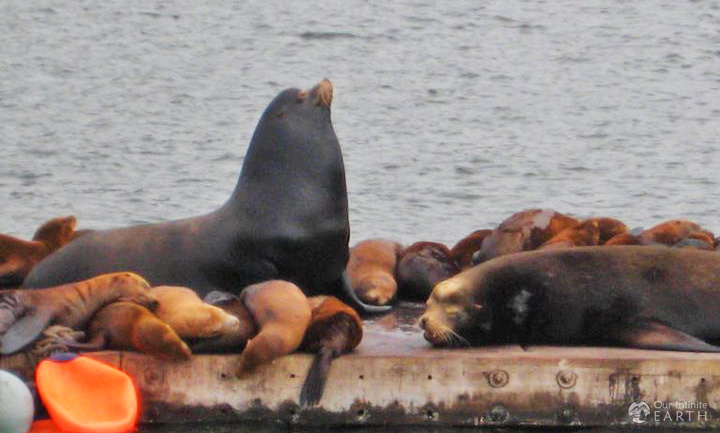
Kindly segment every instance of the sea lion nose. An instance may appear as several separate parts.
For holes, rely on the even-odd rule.
[[[311,92],[314,96],[316,105],[327,107],[331,107],[330,106],[332,102],[333,92],[333,86],[331,82],[326,78],[318,84],[313,88]]]

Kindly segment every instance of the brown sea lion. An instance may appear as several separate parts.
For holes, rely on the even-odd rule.
[[[600,231],[597,220],[586,220],[572,227],[568,227],[541,245],[536,249],[551,249],[598,245],[600,238]]]
[[[629,233],[621,233],[615,236],[614,236],[604,243],[603,245],[607,246],[628,245],[641,245],[641,243],[638,235],[636,235]]]
[[[642,232],[639,236],[640,243],[644,245],[650,245],[655,243],[659,243],[671,246],[682,240],[687,238],[706,239],[711,243],[714,236],[710,231],[706,230],[701,226],[693,222],[685,220],[675,219],[658,224],[649,229]]]
[[[311,309],[307,298],[295,284],[280,280],[273,280],[249,286],[241,292],[240,298],[251,313],[259,329],[258,334],[249,341],[241,355],[240,366],[237,372],[237,376],[242,376],[253,371],[258,365],[269,362],[276,358],[293,352],[300,346],[311,318]]]
[[[581,224],[590,221],[596,222],[600,232],[599,237],[598,245],[603,245],[610,239],[620,234],[629,232],[629,228],[622,221],[608,217],[596,217],[587,219],[581,221]]]
[[[397,269],[397,279],[399,291],[399,297],[403,299],[424,301],[438,282],[448,278],[459,272],[459,268],[450,257],[450,251],[445,245],[434,242],[417,242],[403,250]]]
[[[300,405],[304,407],[317,404],[322,396],[332,360],[344,353],[351,351],[360,344],[363,335],[362,321],[354,310],[334,297],[325,296],[309,297],[309,302],[312,309],[312,316],[301,346],[302,349],[316,354],[303,385],[300,396]]]
[[[347,273],[351,287],[362,301],[374,305],[385,305],[395,298],[397,291],[397,283],[395,277],[399,256],[403,250],[403,246],[397,242],[385,239],[368,239],[355,244],[350,250],[350,256],[347,267]]]
[[[707,343],[720,341],[720,255],[714,252],[643,246],[597,246],[520,253],[494,259],[463,272],[437,285],[427,303],[427,309],[419,320],[427,340],[437,346],[518,344],[569,345],[605,345],[649,349],[718,352],[720,348]]]
[[[516,213],[501,223],[483,242],[482,248],[473,255],[473,263],[477,264],[498,256],[524,251],[534,250],[564,229],[578,224],[578,220],[553,210],[543,209],[531,209]]]
[[[2,292],[0,305],[12,307],[6,309],[0,308],[0,335],[8,328],[0,340],[0,354],[11,354],[21,349],[38,337],[47,326],[55,324],[77,329],[85,327],[97,310],[112,302],[119,301],[127,301],[136,303],[152,309],[156,307],[157,301],[149,291],[149,283],[138,275],[130,272],[119,272],[103,275],[75,283],[44,289],[21,289]]]
[[[97,312],[92,319],[88,328],[88,342],[79,344],[67,342],[67,346],[72,349],[93,350],[113,349],[118,350],[133,350],[169,360],[186,360],[191,358],[192,353],[186,344],[169,325],[161,320],[148,309],[140,305],[129,302],[113,302]]]
[[[77,239],[54,253],[34,267],[23,283],[24,287],[47,287],[88,278],[103,273],[124,270],[140,273],[154,286],[171,285],[190,287],[202,296],[214,290],[237,291],[248,285],[272,279],[283,279],[295,282],[308,294],[329,294],[347,297],[356,307],[369,312],[388,311],[388,306],[372,306],[362,303],[351,289],[344,274],[349,255],[348,243],[350,234],[344,164],[340,146],[331,121],[332,83],[326,79],[309,90],[288,89],[278,94],[270,103],[260,118],[247,151],[234,191],[224,204],[210,213],[190,218],[92,232]]]
[[[233,333],[240,325],[238,318],[226,312],[221,308],[206,303],[190,288],[174,286],[159,286],[149,289],[158,302],[157,308],[153,311],[158,318],[169,325],[182,339],[188,341],[216,337],[222,334]]]
[[[75,232],[76,218],[71,216],[53,218],[38,228],[30,242],[8,235],[0,234],[0,287],[16,287],[21,285],[24,279],[34,266],[52,252],[71,241]]]
[[[476,230],[456,243],[450,250],[450,257],[458,266],[461,271],[473,266],[472,257],[474,253],[481,249],[484,239],[491,234],[493,230],[483,229],[481,230]]]
[[[226,292],[214,291],[206,295],[203,301],[211,305],[221,308],[226,312],[236,317],[239,321],[239,325],[232,329],[225,329],[218,335],[214,337],[199,339],[191,342],[191,348],[194,353],[241,353],[245,347],[248,340],[255,336],[258,331],[255,321],[251,313],[239,296]]]

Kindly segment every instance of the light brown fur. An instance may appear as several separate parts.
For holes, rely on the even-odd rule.
[[[294,284],[286,281],[272,280],[262,283],[252,285],[244,289],[240,296],[246,306],[252,314],[259,329],[259,333],[247,343],[246,347],[241,356],[240,366],[237,372],[238,376],[242,376],[254,370],[258,365],[269,362],[276,358],[293,352],[300,346],[311,318],[311,310],[308,300],[300,289]]]
[[[191,289],[185,287],[169,286],[152,287],[151,292],[158,300],[158,306],[155,312],[156,316],[173,328],[181,338],[185,340],[210,338],[218,336],[224,332],[231,332],[240,325],[236,317],[227,313],[221,308],[207,304]]]
[[[575,226],[564,229],[559,233],[541,245],[538,249],[548,249],[563,248],[585,246],[593,246],[598,245],[600,237],[600,230],[597,221],[593,220],[586,220]]]
[[[351,287],[362,301],[376,305],[385,305],[394,299],[397,293],[397,283],[395,277],[399,255],[403,249],[402,245],[394,241],[383,239],[368,239],[358,243],[350,249],[350,255],[347,267],[347,271]]]
[[[146,308],[137,304],[126,302],[115,302],[106,306],[95,315],[88,328],[90,345],[95,342],[102,344],[105,348],[123,350],[134,350],[169,360],[189,360],[192,354],[188,347],[171,327]]]
[[[71,241],[75,232],[76,218],[72,216],[53,218],[42,225],[35,233],[32,240],[28,241],[8,235],[0,234],[0,286],[8,287],[13,286],[19,286],[34,266],[51,253]]]
[[[661,243],[667,245],[673,245],[680,241],[689,237],[700,239],[699,235],[709,240],[713,239],[714,235],[696,223],[686,220],[674,219],[659,224],[649,229],[642,232],[639,236],[640,243],[644,245],[650,245],[654,243]]]

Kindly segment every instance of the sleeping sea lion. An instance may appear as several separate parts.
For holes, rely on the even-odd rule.
[[[309,302],[312,309],[311,320],[304,337],[301,347],[305,351],[316,353],[301,390],[300,403],[302,407],[315,405],[319,402],[322,396],[332,360],[344,353],[351,351],[360,344],[363,335],[362,321],[354,310],[334,297],[326,296],[309,297]]]
[[[54,324],[76,329],[85,327],[97,310],[112,302],[119,301],[127,301],[136,303],[152,309],[156,307],[158,301],[150,294],[148,282],[138,275],[130,272],[118,272],[102,275],[86,280],[45,289],[22,289],[0,292],[0,334],[4,334],[0,340],[0,354],[7,355],[18,351],[36,339],[47,326]]]
[[[397,242],[385,239],[368,239],[355,244],[350,250],[350,256],[347,267],[347,273],[351,287],[363,302],[376,305],[385,305],[395,298],[397,291],[397,284],[395,276],[399,256],[403,249],[402,245]]]
[[[697,250],[642,246],[597,246],[520,253],[497,258],[463,272],[437,285],[427,303],[427,309],[419,320],[427,340],[437,346],[518,344],[622,346],[643,349],[719,352],[720,348],[711,344],[720,341],[720,257],[717,253]]]
[[[70,214],[70,216],[54,218],[43,224],[35,233],[31,241],[27,241],[8,235],[0,234],[0,287],[16,287],[22,284],[24,279],[34,266],[48,255],[72,240],[75,232],[76,218]]]
[[[586,220],[574,226],[566,228],[538,247],[537,249],[551,249],[598,245],[600,238],[600,231],[597,220]]]
[[[244,349],[248,340],[255,336],[258,330],[253,317],[251,313],[239,296],[226,292],[212,291],[202,300],[207,303],[223,309],[227,313],[236,317],[239,322],[238,326],[230,329],[225,328],[219,335],[213,337],[200,339],[191,342],[191,347],[194,353],[241,353]]]
[[[258,334],[249,340],[241,356],[240,366],[236,374],[241,377],[253,371],[258,365],[269,362],[276,358],[293,352],[300,346],[311,318],[311,310],[308,300],[301,290],[295,284],[285,281],[273,280],[247,287],[240,293],[240,298],[251,313],[259,330]]]
[[[174,286],[157,286],[150,289],[151,294],[157,299],[158,304],[154,312],[159,319],[166,323],[185,341],[215,337],[225,333],[233,333],[240,325],[239,319],[220,308],[206,303],[190,288]]]
[[[553,210],[543,209],[530,209],[514,214],[504,221],[488,236],[483,241],[482,248],[473,255],[473,263],[477,264],[502,255],[533,250],[550,239],[564,229],[578,224],[578,220]]]
[[[473,266],[472,257],[474,253],[481,249],[484,239],[492,233],[493,230],[483,229],[474,231],[467,236],[456,243],[450,250],[450,258],[456,263],[461,271]]]
[[[455,261],[451,259],[449,250],[445,245],[435,242],[416,242],[403,251],[397,267],[397,280],[400,299],[425,301],[437,283],[458,273],[459,269]]]
[[[715,237],[710,231],[706,230],[701,226],[693,222],[685,220],[673,219],[656,225],[651,228],[644,231],[639,235],[640,244],[647,245],[659,243],[671,246],[687,238],[692,238],[704,240],[707,239],[710,244]]]
[[[88,328],[89,337],[87,343],[64,342],[68,347],[77,350],[101,350],[105,349],[126,350],[133,350],[168,360],[186,360],[191,358],[192,353],[186,344],[169,325],[161,320],[148,309],[138,304],[129,302],[113,302],[97,312],[92,319]]]
[[[291,280],[309,294],[333,294],[347,298],[364,311],[376,312],[387,311],[389,307],[369,306],[358,300],[343,275],[348,259],[349,222],[344,165],[341,150],[331,122],[332,83],[327,78],[310,90],[286,89],[274,98],[262,115],[251,140],[236,187],[227,202],[215,211],[193,218],[88,233],[55,252],[33,268],[23,283],[24,287],[46,287],[80,280],[108,272],[127,270],[142,274],[153,286],[168,285],[191,287],[202,296],[213,290],[234,292],[250,284],[273,279]]]

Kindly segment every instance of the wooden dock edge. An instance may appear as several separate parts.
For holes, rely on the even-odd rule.
[[[354,354],[338,358],[333,364],[323,399],[316,408],[301,408],[298,404],[299,393],[312,357],[303,353],[286,356],[244,378],[235,377],[239,355],[197,355],[188,361],[172,363],[132,352],[100,352],[85,354],[120,368],[134,378],[141,396],[141,422],[152,426],[160,423],[261,421],[296,426],[374,426],[378,425],[453,426],[632,427],[637,425],[629,411],[631,405],[646,403],[652,412],[642,417],[642,426],[682,429],[720,427],[720,355],[661,352],[615,349],[574,349],[540,348],[525,352],[517,348],[494,350],[471,349],[435,351],[432,356],[409,357],[389,355],[369,356]],[[677,420],[678,402],[698,404]],[[3,358],[0,367],[7,368],[8,358]]]

